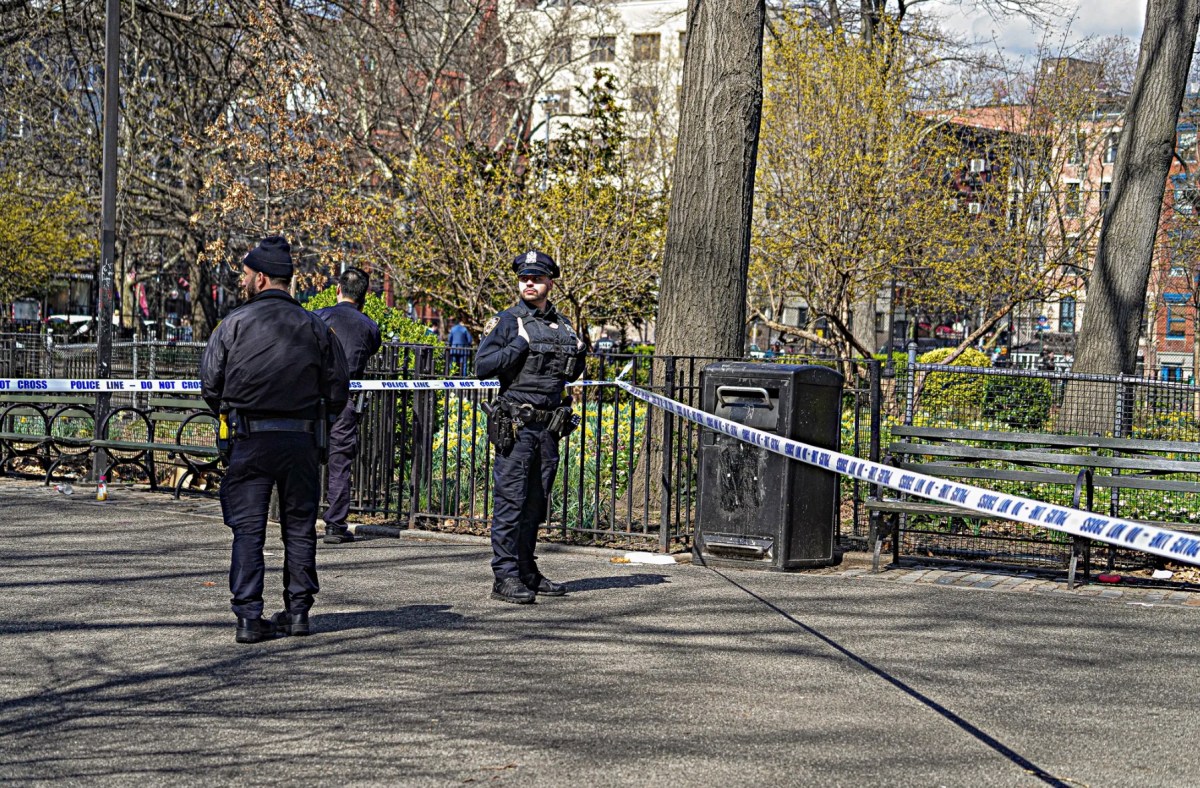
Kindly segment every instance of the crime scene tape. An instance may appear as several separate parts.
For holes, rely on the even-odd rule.
[[[723,433],[781,455],[843,475],[932,500],[944,502],[987,515],[1012,520],[1200,566],[1200,538],[1161,527],[1106,516],[980,488],[893,467],[820,448],[733,422],[644,390],[619,379],[614,381],[577,381],[570,386],[618,386],[631,395],[661,409],[715,431]],[[0,378],[0,391],[20,391],[48,393],[165,392],[199,394],[199,380],[78,379]],[[437,380],[383,380],[351,381],[350,390],[365,391],[476,390],[498,388],[498,380],[441,379]]]
[[[0,391],[61,393],[161,392],[199,394],[202,384],[197,380],[90,379],[71,379],[8,378],[0,380]],[[373,380],[351,381],[350,386],[351,391],[474,390],[497,388],[501,384],[496,380],[454,379],[432,380]],[[574,387],[615,385],[609,381],[578,381],[568,385]]]
[[[1020,522],[1200,566],[1200,538],[1161,527],[1101,515],[980,488],[893,467],[820,448],[733,422],[636,387],[623,381],[616,381],[616,385],[641,400],[680,417],[770,451],[829,471],[932,500],[948,503],[986,515]]]

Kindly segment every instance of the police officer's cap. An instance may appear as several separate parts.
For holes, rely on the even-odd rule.
[[[560,269],[556,262],[548,255],[539,251],[531,251],[516,256],[512,264],[513,271],[519,275],[535,275],[546,276],[552,279],[557,278],[560,274]]]
[[[293,274],[293,263],[290,251],[290,245],[284,236],[270,236],[265,238],[244,257],[243,264],[253,270],[274,278],[290,278]]]

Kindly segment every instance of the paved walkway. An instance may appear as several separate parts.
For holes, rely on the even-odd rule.
[[[319,549],[322,593],[312,616],[316,635],[249,646],[234,644],[226,581],[229,539],[215,501],[113,489],[108,503],[60,495],[34,482],[0,480],[0,589],[0,781],[94,784],[633,785],[1182,785],[1200,782],[1194,703],[1200,611],[1178,604],[1063,590],[1033,578],[908,569],[871,575],[859,566],[798,575],[612,563],[606,550],[545,550],[542,568],[570,586],[569,596],[517,607],[489,600],[488,546],[477,541],[390,538]],[[277,600],[281,544],[268,541],[269,597]]]

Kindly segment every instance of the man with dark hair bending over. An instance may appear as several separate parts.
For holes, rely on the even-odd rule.
[[[369,276],[359,268],[346,268],[337,281],[337,304],[315,312],[332,330],[344,353],[351,380],[362,380],[368,361],[381,347],[381,334],[378,324],[362,312],[369,286]],[[327,492],[328,507],[324,514],[325,529],[323,541],[328,544],[352,542],[354,537],[345,524],[349,513],[351,468],[358,449],[359,403],[351,396],[330,431]]]

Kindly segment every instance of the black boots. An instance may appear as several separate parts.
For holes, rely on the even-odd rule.
[[[532,591],[538,595],[553,596],[562,596],[566,594],[567,590],[565,585],[550,580],[539,573],[534,575],[522,577],[522,582]]]
[[[237,620],[237,627],[235,639],[239,643],[255,643],[275,638],[277,634],[276,626],[272,620],[265,620],[261,618],[239,618]]]
[[[527,575],[520,578],[509,578],[499,579],[494,582],[491,598],[518,604],[528,604],[534,602],[537,595],[554,596],[564,596],[567,592],[566,586],[552,581],[539,573],[532,575]]]
[[[535,593],[526,586],[520,579],[512,577],[502,579],[498,579],[494,582],[491,597],[502,601],[518,604],[529,604],[535,602]]]
[[[271,623],[281,634],[292,636],[306,636],[310,634],[308,616],[307,612],[299,613],[291,613],[285,610],[275,613],[271,618]]]
[[[332,526],[327,524],[325,528],[323,540],[325,544],[336,544],[347,543],[355,541],[354,534],[349,531],[345,526]]]

